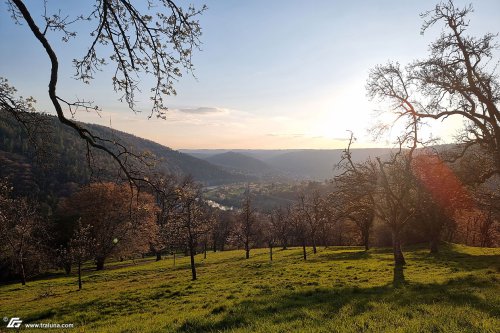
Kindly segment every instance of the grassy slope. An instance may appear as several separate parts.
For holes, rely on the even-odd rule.
[[[17,316],[27,322],[73,323],[79,328],[71,331],[100,332],[160,332],[170,331],[193,332],[219,331],[254,332],[288,332],[292,331],[325,332],[493,332],[500,327],[500,249],[484,249],[450,245],[437,256],[428,256],[426,249],[416,249],[406,252],[408,264],[403,272],[394,272],[391,253],[383,250],[372,250],[367,254],[356,248],[340,248],[322,249],[306,262],[301,261],[300,249],[276,251],[273,264],[269,263],[266,250],[252,250],[250,260],[245,260],[242,250],[208,254],[207,260],[197,255],[199,266],[199,280],[191,282],[187,258],[178,259],[175,269],[171,259],[155,262],[150,261],[135,265],[98,272],[88,271],[83,280],[85,290],[78,292],[75,277],[60,276],[31,282],[25,287],[15,284],[0,287],[0,316]],[[393,286],[395,277],[400,286]]]

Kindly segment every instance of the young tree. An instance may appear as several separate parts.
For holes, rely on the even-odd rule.
[[[244,194],[244,198],[242,202],[242,207],[238,217],[238,223],[236,231],[238,240],[244,245],[245,253],[245,258],[249,259],[250,255],[250,251],[254,243],[255,243],[258,230],[257,229],[257,222],[255,209],[252,204],[252,201],[249,187],[247,187]]]
[[[269,249],[269,253],[270,261],[273,262],[273,248],[279,239],[279,234],[280,230],[276,227],[279,225],[275,223],[273,215],[270,213],[262,216],[261,226],[263,238]]]
[[[92,258],[92,250],[94,246],[95,242],[94,238],[92,236],[91,229],[91,225],[84,226],[79,219],[78,224],[73,236],[69,242],[69,251],[73,262],[77,264],[78,280],[79,291],[82,289],[81,271],[81,267],[84,262]]]
[[[149,182],[134,166],[136,162],[143,162],[143,156],[130,152],[127,146],[120,144],[109,138],[102,138],[72,119],[77,109],[98,110],[97,106],[86,100],[69,101],[58,93],[59,59],[54,42],[49,36],[53,33],[61,34],[64,43],[79,37],[73,27],[89,25],[91,41],[85,54],[80,58],[72,60],[76,73],[75,78],[89,84],[94,78],[94,74],[110,64],[115,66],[112,82],[114,90],[122,95],[119,100],[125,101],[130,109],[139,111],[136,102],[136,93],[141,90],[141,81],[146,81],[143,77],[153,77],[154,86],[150,88],[152,105],[150,116],[164,117],[166,109],[164,102],[165,96],[175,94],[174,83],[182,74],[181,69],[193,70],[192,57],[193,50],[199,48],[200,27],[196,18],[207,8],[196,9],[192,6],[186,9],[179,6],[173,1],[151,0],[143,9],[130,0],[113,1],[107,0],[98,0],[88,7],[87,11],[73,17],[60,13],[49,13],[46,0],[44,11],[40,14],[31,12],[24,0],[7,0],[8,9],[15,23],[25,23],[45,51],[50,62],[50,75],[48,95],[60,122],[75,130],[88,146],[104,151],[114,159],[129,180],[134,183]],[[11,113],[25,112],[10,98],[0,98],[2,108]]]
[[[308,227],[309,225],[303,215],[302,208],[301,210],[300,203],[296,205],[292,206],[291,205],[287,206],[287,214],[290,219],[293,232],[295,238],[299,243],[302,247],[303,251],[303,259],[307,261],[307,253],[306,249],[309,232]]]
[[[375,213],[375,198],[378,174],[376,164],[370,159],[366,161],[355,165],[348,163],[344,172],[335,178],[336,190],[335,195],[336,207],[338,218],[347,218],[353,222],[361,236],[362,241],[366,251],[369,250],[370,235],[374,223]],[[343,154],[351,153],[347,151]],[[346,156],[347,160],[351,158]]]
[[[478,241],[478,245],[482,247],[492,247],[500,245],[500,188],[495,189],[479,189],[475,191],[477,207],[481,210],[479,214]]]
[[[192,276],[192,280],[197,280],[197,275],[195,261],[196,247],[201,238],[209,232],[209,224],[211,217],[208,208],[201,198],[201,187],[193,181],[191,177],[187,177],[177,189],[177,193],[179,200],[172,228],[176,231],[176,235],[178,238],[177,243],[182,243],[186,246],[189,253]]]
[[[271,211],[270,216],[270,222],[272,225],[272,230],[274,230],[276,239],[281,246],[283,250],[286,250],[289,244],[292,231],[292,228],[290,218],[287,213],[287,210],[280,207],[276,207]]]
[[[313,253],[316,254],[317,252],[316,244],[317,242],[317,234],[320,230],[321,224],[323,221],[321,205],[321,198],[319,192],[315,189],[312,194],[308,197],[304,192],[298,193],[298,206],[300,210],[300,214],[308,225],[309,234],[313,248]]]
[[[212,228],[212,233],[211,237],[212,241],[212,249],[215,253],[217,250],[224,251],[225,246],[229,239],[234,227],[235,221],[235,217],[233,211],[228,211],[218,210],[216,214],[215,224]]]
[[[156,236],[151,240],[150,247],[156,256],[156,261],[161,260],[161,255],[163,251],[165,251],[168,246],[168,237],[169,233],[167,229],[170,221],[174,216],[175,208],[178,203],[179,198],[176,191],[177,185],[177,181],[175,177],[171,175],[166,175],[157,177],[153,184],[158,191],[155,191],[156,197],[156,203],[158,207],[156,214],[156,221],[158,232]]]

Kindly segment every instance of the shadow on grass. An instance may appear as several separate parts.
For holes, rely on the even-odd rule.
[[[366,251],[362,250],[360,251],[347,251],[331,253],[321,254],[317,257],[311,256],[310,260],[313,261],[322,261],[324,260],[333,261],[359,260],[371,258],[371,253]]]
[[[306,322],[313,327],[321,327],[328,318],[335,318],[340,311],[349,311],[349,316],[355,316],[372,311],[376,311],[376,304],[388,304],[397,311],[408,311],[408,306],[443,304],[454,307],[461,306],[469,306],[492,317],[497,317],[500,313],[500,305],[492,304],[472,293],[469,288],[476,285],[487,286],[493,286],[493,282],[482,280],[478,281],[473,277],[456,280],[448,284],[406,284],[404,278],[403,269],[400,267],[394,270],[394,283],[389,285],[369,288],[318,288],[294,292],[275,294],[252,300],[245,300],[230,308],[224,308],[211,316],[186,320],[179,328],[178,332],[228,331],[240,328],[251,330],[256,322],[270,322],[274,325],[291,325],[295,322]]]
[[[429,252],[415,252],[411,254],[411,261],[420,261],[424,263],[435,264],[440,266],[454,268],[457,270],[471,271],[491,268],[497,271],[500,271],[500,255],[483,254],[485,255],[473,255],[457,251],[454,246],[455,245],[445,243],[440,245],[440,252],[431,255]]]
[[[394,266],[393,277],[393,287],[398,288],[399,288],[405,285],[406,281],[405,282],[404,271],[404,266],[400,265],[396,265]]]

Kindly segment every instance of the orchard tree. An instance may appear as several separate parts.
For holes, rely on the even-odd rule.
[[[69,252],[73,262],[77,265],[78,281],[78,286],[80,291],[82,288],[81,271],[81,267],[84,262],[92,258],[92,250],[95,244],[95,240],[92,236],[91,229],[91,225],[84,226],[79,219],[78,224],[73,236],[69,242]]]
[[[307,261],[307,253],[306,249],[309,232],[308,228],[309,224],[307,222],[299,203],[293,205],[287,205],[287,214],[290,219],[294,237],[302,247],[303,253],[303,259]]]
[[[337,214],[337,218],[348,219],[352,221],[361,236],[362,241],[366,251],[370,248],[370,236],[377,213],[382,210],[376,208],[380,201],[378,196],[380,185],[379,179],[381,165],[370,158],[363,162],[357,163],[353,163],[350,147],[354,139],[352,133],[348,147],[344,150],[342,158],[338,165],[343,172],[335,178],[336,190],[334,197],[337,203],[335,207]]]
[[[182,244],[186,247],[189,253],[192,276],[192,280],[197,280],[197,275],[195,261],[196,247],[203,237],[209,233],[209,228],[211,221],[211,217],[210,212],[207,206],[203,201],[201,195],[201,188],[199,184],[195,183],[191,177],[187,177],[176,190],[179,199],[174,219],[172,221],[172,228],[174,231],[171,236],[177,236],[177,240],[172,240],[173,243]]]
[[[65,95],[73,94],[57,84],[60,74],[60,59],[57,53],[56,40],[62,37],[62,41],[70,44],[72,40],[81,43],[89,43],[84,54],[72,61],[76,79],[88,84],[94,80],[95,74],[109,65],[115,69],[111,81],[114,89],[131,110],[138,113],[137,94],[146,78],[152,78],[153,83],[152,87],[144,87],[143,91],[150,91],[151,106],[149,116],[164,118],[166,113],[165,97],[176,93],[173,85],[182,75],[182,70],[193,71],[192,56],[194,50],[199,48],[201,31],[197,18],[207,8],[181,7],[171,0],[152,0],[140,5],[130,0],[95,0],[75,16],[59,12],[50,13],[50,1],[44,1],[44,10],[40,13],[35,12],[25,0],[7,0],[7,7],[15,24],[24,24],[33,35],[34,39],[45,52],[50,62],[50,73],[48,81],[48,96],[60,122],[72,128],[86,142],[89,152],[93,148],[104,151],[111,156],[121,169],[128,180],[136,184],[149,181],[136,166],[138,161],[142,166],[145,156],[131,152],[128,147],[108,138],[100,137],[73,118],[78,109],[91,110],[100,110],[90,99],[69,100]],[[0,88],[8,87],[0,95],[0,104],[2,111],[17,115],[32,109],[32,99],[16,99],[14,88],[6,84],[6,80],[0,80]],[[21,125],[29,132],[33,123],[26,126],[26,122],[20,121]],[[90,31],[90,38],[84,36],[78,29]]]
[[[0,243],[1,255],[10,260],[12,266],[19,277],[22,285],[25,285],[28,275],[39,267],[41,262],[47,261],[44,257],[46,247],[45,246],[49,238],[47,222],[43,219],[37,203],[26,198],[13,198],[11,195],[12,187],[5,181],[0,181]]]
[[[336,203],[335,207],[338,218],[348,219],[353,222],[360,235],[366,251],[368,251],[370,246],[370,237],[374,222],[376,205],[375,201],[376,189],[378,185],[378,173],[376,163],[370,159],[364,162],[355,164],[351,162],[350,150],[344,151],[344,158],[339,165],[344,166],[345,170],[335,178],[336,189],[334,196]]]
[[[272,230],[274,230],[276,240],[281,246],[283,250],[286,250],[290,242],[291,235],[292,231],[292,224],[290,218],[287,213],[287,210],[282,207],[275,207],[270,214],[270,222],[272,226]]]
[[[156,261],[160,261],[162,252],[166,250],[169,244],[168,239],[170,222],[174,216],[176,205],[178,205],[179,198],[177,194],[177,179],[171,175],[163,175],[161,176],[157,176],[155,180],[153,180],[155,188],[158,190],[155,192],[158,209],[156,212],[156,221],[158,232],[155,237],[151,239],[150,248],[156,256]]]
[[[313,249],[313,253],[316,254],[317,250],[316,243],[317,245],[317,235],[320,230],[323,219],[321,206],[322,202],[319,191],[314,190],[312,194],[306,196],[306,193],[302,192],[298,194],[297,202],[300,214],[305,221],[308,225],[309,234]]]
[[[216,213],[215,223],[212,228],[211,232],[212,248],[213,252],[220,251],[224,251],[225,246],[229,239],[233,230],[235,223],[235,217],[233,211],[228,211],[218,210]]]
[[[472,199],[463,185],[449,166],[434,153],[430,151],[422,151],[419,155],[414,158],[412,169],[416,179],[416,212],[415,216],[417,227],[423,229],[427,236],[430,244],[430,253],[438,253],[438,246],[442,235],[446,228],[453,228],[455,216],[466,209],[470,210],[472,208]]]
[[[274,220],[275,218],[272,213],[267,213],[269,214],[262,215],[261,228],[263,239],[268,246],[269,250],[270,261],[273,261],[273,249],[279,241],[280,237],[280,231],[279,224]]]
[[[500,82],[498,70],[497,34],[487,33],[479,37],[468,35],[469,21],[468,16],[472,11],[472,7],[459,8],[450,0],[436,5],[434,9],[420,15],[425,19],[421,33],[425,33],[434,26],[443,26],[441,34],[429,47],[430,52],[427,58],[416,60],[405,67],[395,62],[377,66],[371,70],[367,86],[369,96],[390,103],[392,112],[396,119],[404,122],[405,133],[408,135],[425,122],[436,120],[443,121],[449,118],[459,118],[465,122],[461,134],[457,137],[459,145],[444,155],[447,160],[454,161],[468,153],[480,150],[486,158],[481,168],[477,172],[477,181],[481,183],[495,175],[500,175]],[[390,128],[386,123],[381,128]],[[414,139],[418,143],[422,138]]]
[[[399,150],[385,160],[377,157],[375,162],[353,163],[350,147],[354,139],[352,133],[348,146],[343,153],[341,167],[344,171],[343,175],[350,177],[359,184],[365,184],[366,189],[365,193],[373,204],[375,216],[383,222],[391,231],[394,259],[395,265],[405,265],[405,260],[401,249],[403,233],[415,214],[415,178],[412,171],[413,154],[416,148],[418,130],[415,124],[413,132],[408,136],[399,139],[400,145]],[[412,142],[411,150],[402,150],[402,144]]]
[[[144,192],[138,192],[126,184],[120,185],[113,183],[94,183],[82,188],[71,196],[62,201],[59,208],[63,215],[72,217],[76,220],[81,219],[82,225],[91,225],[91,235],[95,240],[94,246],[92,250],[97,269],[103,269],[105,261],[109,256],[122,257],[149,252],[151,240],[155,238],[158,232],[155,216],[157,209],[153,196]]]
[[[253,206],[249,187],[247,187],[245,191],[241,209],[238,218],[236,232],[236,236],[239,242],[243,244],[245,251],[245,258],[248,259],[250,258],[250,250],[254,245],[257,240],[258,233],[256,213],[255,209]]]

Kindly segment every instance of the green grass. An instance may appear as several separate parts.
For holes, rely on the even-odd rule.
[[[344,247],[321,249],[306,262],[301,261],[301,249],[275,250],[274,261],[270,264],[266,249],[251,250],[251,259],[245,261],[243,250],[209,254],[207,259],[197,256],[199,280],[191,281],[187,258],[178,259],[175,268],[171,259],[154,262],[151,258],[123,267],[123,263],[115,263],[103,272],[87,271],[83,278],[83,291],[77,291],[76,276],[67,277],[59,274],[53,277],[29,282],[24,288],[17,283],[0,287],[0,317],[19,317],[25,322],[75,323],[76,328],[69,331],[80,332],[304,332],[497,332],[500,325],[500,249],[473,248],[447,244],[438,255],[432,256],[423,248],[406,249],[407,264],[403,271],[394,270],[391,252],[384,249],[375,249],[365,253],[360,248]]]

